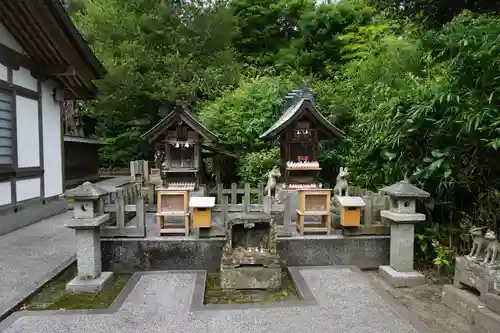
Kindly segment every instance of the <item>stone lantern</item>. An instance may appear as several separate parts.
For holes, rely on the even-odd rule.
[[[381,210],[381,217],[388,219],[391,223],[390,254],[390,266],[380,266],[379,271],[382,277],[396,287],[404,287],[425,284],[425,277],[420,273],[413,270],[414,257],[414,225],[419,222],[425,221],[426,218],[424,214],[416,213],[416,200],[419,198],[428,198],[430,194],[412,185],[406,179],[395,184],[380,189],[379,192],[390,196],[390,210]]]
[[[74,212],[73,219],[64,225],[75,230],[76,239],[78,276],[69,282],[66,287],[67,291],[74,292],[99,292],[110,279],[113,273],[109,272],[102,272],[101,261],[100,232],[100,226],[109,220],[109,214],[104,214],[104,204],[103,197],[109,193],[107,191],[94,185],[89,182],[87,182],[75,188],[69,190],[60,197],[73,200]]]

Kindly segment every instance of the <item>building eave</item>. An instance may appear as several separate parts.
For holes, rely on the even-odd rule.
[[[22,67],[30,70],[33,76],[40,80],[50,79],[60,83],[64,90],[66,99],[82,99],[95,98],[98,92],[93,81],[104,76],[106,72],[102,66],[83,39],[62,6],[59,0],[46,0],[32,1],[20,0],[18,1],[0,1],[0,21],[21,46],[27,54],[23,54],[12,50],[8,52],[0,52],[0,63],[8,62],[9,67],[16,69]]]

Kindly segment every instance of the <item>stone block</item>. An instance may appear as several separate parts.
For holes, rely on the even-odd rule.
[[[385,225],[371,225],[369,226],[363,226],[352,228],[343,228],[342,233],[346,236],[350,236],[371,235],[390,235],[390,227]]]
[[[491,293],[486,293],[482,295],[481,294],[480,300],[485,303],[486,307],[490,310],[498,314],[500,314],[500,295],[495,294]]]
[[[390,266],[395,270],[399,272],[413,272],[414,241],[414,224],[401,224],[391,223],[391,235],[390,258]]]
[[[385,218],[395,223],[415,223],[423,221],[425,221],[426,218],[424,214],[418,213],[412,214],[402,213],[398,213],[386,210],[382,210],[380,214],[381,214],[381,217]]]
[[[457,287],[462,284],[475,289],[482,295],[491,292],[500,295],[500,270],[496,269],[492,269],[486,266],[464,257],[456,257],[455,272],[455,279],[454,283]]]
[[[425,277],[420,273],[415,271],[407,272],[400,272],[395,270],[390,266],[380,266],[379,269],[380,276],[386,281],[395,287],[409,287],[421,285],[425,284]]]
[[[106,239],[101,242],[103,269],[118,272],[134,272],[138,271],[195,269],[214,270],[219,269],[224,239],[160,239],[154,237],[142,239]],[[346,237],[340,236],[312,236],[279,238],[277,243],[280,256],[289,266],[318,266],[341,265],[354,265],[362,269],[378,269],[379,265],[389,265],[389,245],[390,241],[388,236],[368,236]]]
[[[278,193],[278,198],[280,202],[285,202],[285,200],[289,200],[288,209],[289,211],[284,215],[288,216],[292,216],[291,217],[292,222],[296,222],[296,210],[298,206],[298,191],[296,190],[285,190],[281,189]]]
[[[66,291],[73,293],[97,293],[103,290],[108,282],[110,281],[113,274],[112,272],[102,272],[100,276],[94,279],[82,279],[78,276],[71,280],[66,286]]]
[[[280,288],[282,275],[280,267],[259,267],[244,266],[240,267],[227,269],[222,267],[220,273],[221,289],[257,289],[276,290]]]
[[[473,323],[472,333],[496,333],[500,332],[500,315],[495,313],[490,310],[486,308],[479,308],[474,314],[473,319],[474,325]]]
[[[479,300],[478,296],[468,290],[460,289],[452,285],[444,285],[442,293],[442,303],[467,320],[472,323],[473,321],[473,317],[477,310],[486,306]]]

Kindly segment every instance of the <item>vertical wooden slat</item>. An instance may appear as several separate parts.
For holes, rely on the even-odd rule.
[[[228,216],[228,209],[229,211],[228,202],[229,198],[227,197],[223,197],[223,199],[221,203],[220,202],[221,207],[222,219],[223,220],[222,222],[225,227],[225,221],[227,220]]]
[[[135,178],[136,171],[135,166],[135,161],[130,161],[130,172],[131,176]]]
[[[362,198],[365,203],[364,212],[364,226],[369,226],[372,224],[373,218],[373,213],[372,196],[363,196]]]
[[[271,197],[267,196],[266,196],[264,197],[263,198],[263,203],[262,201],[263,207],[263,211],[268,214],[271,214],[271,208],[272,210],[271,204],[272,206],[272,201]]]
[[[256,203],[260,204],[263,203],[264,191],[264,185],[263,183],[259,183],[258,186],[258,202]],[[276,192],[276,189],[275,190]]]
[[[144,160],[143,163],[143,178],[145,182],[148,182],[149,180],[149,162]]]
[[[223,203],[224,194],[223,193],[223,184],[218,184],[216,185],[216,189],[217,193],[216,194],[218,203],[221,204]]]
[[[243,211],[244,213],[248,213],[249,212],[250,198],[251,189],[249,183],[245,183],[244,186],[244,190],[243,207]]]
[[[145,230],[145,204],[144,197],[140,196],[139,196],[135,198],[136,206],[136,227],[142,230]]]
[[[231,204],[236,205],[237,203],[237,184],[235,183],[231,183]]]
[[[116,204],[116,224],[117,228],[124,228],[125,226],[124,197],[124,190],[122,189],[118,189],[116,193],[116,201],[115,206]]]
[[[283,206],[284,204],[283,221],[283,225],[285,225],[291,223],[292,223],[292,215],[291,206],[290,208],[291,201],[290,196],[285,196],[282,201]]]

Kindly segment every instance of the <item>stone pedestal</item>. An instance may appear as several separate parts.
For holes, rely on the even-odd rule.
[[[464,257],[456,257],[455,270],[454,285],[458,287],[464,285],[477,290],[482,295],[489,293],[500,295],[500,269],[493,269],[484,265]]]
[[[489,267],[473,260],[463,257],[456,257],[454,285],[448,285],[443,288],[443,293],[442,302],[447,306],[472,323],[472,332],[491,333],[495,333],[499,331],[500,323],[500,269]],[[479,299],[470,289],[476,290],[480,295]]]
[[[296,190],[280,189],[278,193],[278,198],[280,202],[288,202],[286,209],[288,209],[288,211],[284,213],[286,216],[290,216],[291,222],[295,223],[296,221],[296,208],[297,210],[299,200],[298,191]]]
[[[414,271],[413,267],[414,261],[414,224],[407,221],[405,216],[401,217],[395,216],[387,211],[381,211],[381,216],[389,219],[393,218],[391,225],[390,265],[391,266],[381,266],[379,269],[380,275],[395,287],[409,287],[425,284],[425,278],[421,273]],[[412,215],[415,223],[426,218],[423,214],[407,214]]]
[[[105,214],[92,219],[74,219],[64,226],[75,229],[77,252],[77,265],[78,275],[66,285],[66,290],[70,292],[97,292],[101,291],[112,276],[112,272],[102,272],[101,259],[100,232],[100,226],[105,222],[109,220],[109,214]]]
[[[78,276],[68,283],[66,287],[67,291],[72,292],[99,292],[110,279],[112,275],[110,272],[102,273],[101,258],[100,235],[100,228],[103,223],[107,222],[110,218],[109,214],[104,214],[104,204],[103,197],[109,193],[107,191],[88,182],[66,192],[62,197],[73,200],[74,206],[74,215],[72,220],[68,222],[65,226],[75,230],[77,253],[77,262]]]
[[[391,205],[390,210],[381,210],[381,217],[391,221],[390,266],[382,266],[378,268],[381,276],[395,287],[408,287],[420,285],[425,283],[425,278],[421,273],[414,271],[413,265],[414,255],[414,224],[425,220],[425,215],[415,212],[416,203],[415,199],[419,197],[429,197],[428,193],[417,188],[405,180],[398,183],[379,190],[391,197]]]

